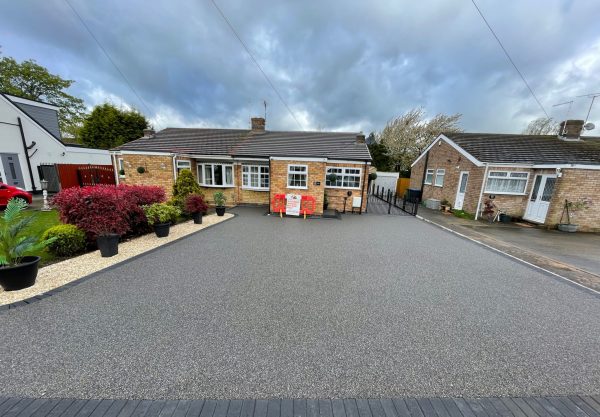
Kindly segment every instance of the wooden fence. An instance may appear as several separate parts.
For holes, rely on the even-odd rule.
[[[61,188],[63,189],[76,186],[87,186],[101,184],[115,184],[115,178],[114,167],[110,165],[73,164],[58,164],[56,165],[60,181]]]

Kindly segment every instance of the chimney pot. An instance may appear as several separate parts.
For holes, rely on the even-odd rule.
[[[154,129],[148,128],[143,130],[143,134],[145,138],[150,138],[154,136],[155,134],[155,133]]]
[[[364,134],[360,134],[356,136],[356,143],[358,144],[362,144],[366,143],[365,135]]]
[[[261,117],[255,117],[251,118],[251,130],[254,132],[264,132],[265,130],[265,119]]]
[[[559,136],[566,139],[579,139],[584,125],[584,120],[567,120],[560,123]]]

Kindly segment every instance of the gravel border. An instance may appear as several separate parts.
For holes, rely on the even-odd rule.
[[[119,253],[113,257],[102,258],[98,250],[46,266],[39,270],[35,285],[22,290],[6,292],[0,288],[0,312],[43,299],[80,283],[99,272],[115,266],[198,232],[204,229],[235,217],[235,214],[227,212],[224,216],[220,217],[215,214],[204,216],[202,224],[196,225],[191,220],[172,226],[168,237],[158,239],[153,232],[124,242],[119,243]]]

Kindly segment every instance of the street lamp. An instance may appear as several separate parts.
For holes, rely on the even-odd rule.
[[[48,186],[48,181],[43,179],[42,181],[41,179],[41,185],[43,192],[43,206],[40,211],[50,211],[51,209],[49,206],[47,196],[48,198],[48,190],[47,192]]]

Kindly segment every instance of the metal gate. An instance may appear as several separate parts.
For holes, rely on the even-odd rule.
[[[60,182],[58,172],[55,164],[40,164],[38,167],[38,171],[40,179],[48,181],[48,187],[47,191],[50,193],[56,193],[60,191]]]
[[[420,201],[419,197],[411,197],[408,193],[403,196],[397,195],[395,190],[389,189],[371,184],[368,191],[368,199],[366,212],[373,214],[386,214],[409,215],[416,216],[417,214]]]

